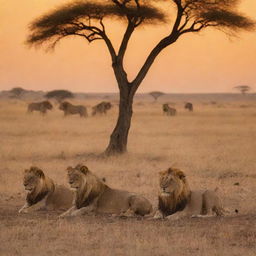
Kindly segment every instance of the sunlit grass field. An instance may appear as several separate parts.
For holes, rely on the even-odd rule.
[[[162,115],[162,102],[154,102],[147,100],[134,102],[134,114],[129,137],[128,154],[118,157],[104,158],[97,156],[101,154],[108,144],[109,136],[115,125],[118,109],[117,104],[104,116],[81,118],[77,116],[64,117],[57,105],[43,117],[40,113],[26,114],[27,102],[16,100],[0,100],[0,182],[0,255],[146,255],[256,255],[256,199],[256,102],[248,101],[244,98],[241,102],[233,101],[212,103],[197,99],[194,103],[194,112],[188,112],[183,108],[184,102],[178,101],[173,104],[178,113],[174,118]],[[100,177],[105,177],[107,184],[113,187],[140,193],[146,196],[157,208],[158,172],[171,166],[181,168],[186,173],[191,189],[213,189],[217,187],[225,208],[229,209],[231,216],[205,219],[184,219],[172,222],[136,219],[125,219],[96,216],[86,216],[69,220],[57,220],[57,213],[40,212],[26,215],[18,215],[18,210],[24,203],[24,193],[22,183],[22,171],[32,165],[40,167],[44,172],[58,183],[67,185],[66,176],[66,168],[83,162],[89,169]],[[103,99],[89,99],[80,101],[72,100],[72,103],[84,104],[91,113],[91,107]]]

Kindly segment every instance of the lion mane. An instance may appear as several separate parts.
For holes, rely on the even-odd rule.
[[[128,216],[139,215],[143,216],[150,213],[152,210],[152,205],[147,199],[142,196],[126,191],[114,189],[111,188],[103,182],[96,176],[85,166],[78,164],[75,168],[69,167],[67,168],[68,174],[68,180],[70,184],[71,188],[75,190],[75,196],[73,202],[73,206],[66,212],[59,217],[72,216],[76,216],[91,212],[95,213],[99,213],[119,215]]]
[[[42,170],[37,167],[32,166],[31,168],[24,171],[24,176],[23,180],[24,186],[26,191],[28,191],[26,198],[26,204],[18,211],[26,213],[33,210],[46,209],[51,210],[64,209],[64,210],[68,208],[72,205],[72,201],[73,195],[72,191],[62,185],[58,185],[53,182],[53,180],[46,176]]]
[[[160,191],[158,199],[158,207],[162,212],[165,216],[171,215],[172,214],[178,211],[182,211],[186,206],[189,200],[189,199],[191,192],[185,176],[183,172],[181,170],[174,168],[170,168],[166,171],[160,172],[160,187],[165,189]],[[171,186],[170,181],[168,183],[168,175],[169,175],[172,174],[173,176],[173,181],[176,182],[176,189],[171,193],[162,193],[162,191],[166,191],[167,186]]]

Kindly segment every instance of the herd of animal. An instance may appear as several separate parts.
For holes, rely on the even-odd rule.
[[[59,108],[61,110],[64,112],[64,116],[77,114],[81,117],[88,117],[88,113],[86,107],[82,105],[74,105],[69,102],[65,101],[60,103]],[[53,109],[53,105],[48,101],[41,101],[43,102],[31,103],[29,104],[27,109],[28,113],[30,113],[34,111],[38,111],[43,114],[46,114],[47,111]],[[92,107],[92,116],[94,116],[98,114],[103,115],[101,114],[106,114],[109,109],[111,109],[112,105],[110,102],[106,102],[104,101]],[[175,108],[171,107],[170,107],[168,103],[166,103],[162,105],[163,114],[169,116],[174,116],[177,114],[177,110]],[[193,110],[193,104],[189,102],[186,102],[184,108],[187,109],[192,112]]]
[[[162,105],[163,113],[164,115],[171,116],[175,116],[177,114],[177,110],[175,108],[168,106],[170,105],[166,103]],[[193,112],[193,104],[189,102],[186,102],[184,108],[187,109],[189,111]]]
[[[66,101],[60,103],[59,108],[61,110],[64,112],[64,116],[77,114],[81,117],[87,117],[88,115],[87,109],[85,106],[81,105],[74,105]],[[31,113],[34,111],[39,111],[42,115],[46,114],[48,110],[52,110],[53,106],[50,101],[46,100],[48,101],[43,101],[35,103],[32,103],[28,104],[27,113]],[[106,114],[109,109],[111,109],[112,106],[110,102],[104,102],[104,101],[92,107],[92,116],[94,116],[98,114],[103,115],[101,114]]]
[[[202,191],[191,191],[184,172],[177,168],[171,167],[166,170],[159,172],[159,184],[158,205],[157,209],[153,209],[151,202],[148,199],[141,195],[122,190],[114,189],[108,186],[105,181],[105,178],[101,179],[91,172],[88,167],[82,164],[72,167],[68,167],[66,171],[70,189],[63,185],[58,185],[50,178],[38,167],[31,167],[24,171],[23,183],[24,187],[27,192],[25,205],[19,211],[19,213],[32,213],[38,210],[63,210],[59,217],[62,218],[84,215],[105,214],[112,216],[123,216],[127,217],[138,216],[147,216],[151,218],[161,218],[176,219],[182,217],[222,216],[225,212],[215,191],[210,190]]]

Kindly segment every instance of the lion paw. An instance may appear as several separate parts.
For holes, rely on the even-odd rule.
[[[23,208],[19,210],[18,213],[28,213],[28,210],[27,209],[23,209]]]

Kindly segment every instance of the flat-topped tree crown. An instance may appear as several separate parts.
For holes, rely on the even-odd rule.
[[[126,152],[129,132],[133,110],[132,104],[134,96],[138,88],[141,84],[158,55],[167,47],[174,43],[182,36],[188,33],[195,33],[210,27],[218,29],[225,32],[230,35],[234,35],[243,30],[252,30],[256,23],[238,11],[239,0],[83,0],[63,5],[35,20],[30,26],[30,34],[27,39],[28,45],[39,45],[46,43],[52,48],[63,38],[70,36],[77,36],[85,38],[89,43],[98,40],[102,40],[106,45],[111,57],[112,66],[120,94],[119,112],[116,125],[110,137],[110,141],[105,153],[108,155]],[[128,45],[132,35],[136,28],[144,24],[160,24],[164,21],[169,27],[169,31],[164,38],[159,38],[159,42],[152,49],[134,78],[129,79],[124,64],[124,59]],[[121,42],[117,50],[114,46],[106,31],[104,23],[106,19],[114,19],[121,20],[125,28],[123,34],[119,33]],[[109,27],[113,24],[107,23]]]
[[[148,3],[152,2],[147,0],[147,4],[143,3],[140,4],[138,0],[116,0],[100,1],[94,0],[96,1],[79,1],[67,4],[64,5],[46,14],[32,22],[29,28],[30,28],[31,33],[26,40],[29,45],[37,45],[48,42],[50,47],[54,47],[57,42],[62,38],[71,35],[75,35],[84,37],[90,42],[99,39],[104,39],[105,33],[105,28],[103,22],[103,18],[112,18],[124,20],[125,18],[127,20],[136,27],[144,23],[154,24],[164,20],[164,14]]]

